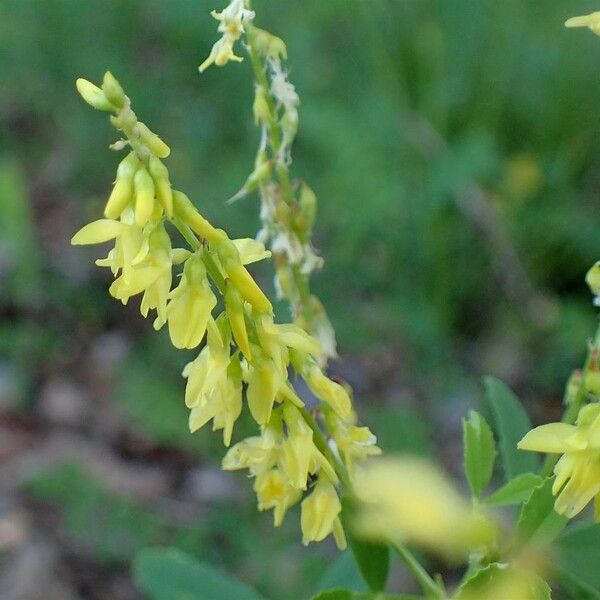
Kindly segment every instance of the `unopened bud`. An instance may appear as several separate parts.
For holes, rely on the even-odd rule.
[[[236,288],[227,281],[225,292],[225,303],[227,315],[233,336],[238,346],[247,359],[251,360],[251,352],[245,320],[244,309],[244,301]]]
[[[300,192],[299,205],[299,209],[295,216],[295,230],[302,242],[307,242],[310,238],[316,215],[317,205],[317,198],[313,191],[306,183],[302,183]]]
[[[168,217],[172,219],[173,213],[173,196],[171,186],[169,179],[169,173],[167,167],[161,162],[159,158],[152,156],[149,161],[149,170],[154,182],[156,190],[156,197],[163,207]]]
[[[150,130],[144,123],[138,122],[137,129],[139,135],[142,141],[154,155],[160,158],[165,158],[169,156],[170,152],[169,146],[157,135]]]
[[[104,74],[102,89],[107,98],[115,107],[120,108],[124,106],[126,98],[125,94],[121,86],[115,77],[108,71]]]
[[[139,166],[139,160],[133,151],[122,160],[117,169],[115,184],[105,207],[104,213],[107,218],[116,219],[120,216],[127,206],[133,200],[134,192],[134,176]]]
[[[269,124],[272,120],[272,116],[267,97],[266,91],[264,85],[257,85],[255,91],[255,97],[253,105],[253,111],[255,123],[256,125],[260,124],[265,125]]]
[[[203,238],[209,241],[217,241],[223,238],[223,234],[215,228],[200,214],[187,196],[180,191],[172,190],[174,212],[190,229]]]
[[[110,112],[115,110],[115,106],[108,99],[102,89],[93,84],[87,80],[79,77],[76,82],[76,86],[77,90],[83,99],[91,106],[96,109]]]
[[[595,296],[600,295],[600,261],[598,261],[590,268],[586,275],[586,282]]]
[[[141,167],[134,175],[135,199],[135,221],[138,226],[143,226],[151,219],[154,208],[154,196],[155,190],[152,178],[145,168]]]

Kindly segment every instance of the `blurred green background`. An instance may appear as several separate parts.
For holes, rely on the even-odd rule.
[[[288,44],[290,76],[302,98],[300,132],[294,150],[293,174],[308,180],[320,199],[316,243],[327,262],[313,282],[337,329],[342,360],[332,367],[355,386],[360,415],[377,433],[384,449],[438,453],[452,471],[460,453],[460,418],[466,407],[479,403],[481,374],[499,375],[526,400],[536,422],[558,416],[564,381],[582,359],[596,319],[583,275],[598,256],[600,165],[600,41],[587,31],[566,31],[565,18],[599,9],[593,1],[539,0],[254,0],[258,24],[283,37]],[[126,308],[108,298],[106,274],[92,265],[99,251],[69,247],[72,232],[99,215],[120,158],[107,148],[116,138],[104,115],[90,110],[74,93],[76,76],[98,81],[107,67],[121,80],[137,112],[174,149],[167,163],[176,186],[186,191],[209,218],[236,236],[252,236],[259,227],[257,197],[225,206],[251,169],[258,137],[251,118],[252,82],[248,63],[196,72],[218,34],[208,11],[224,4],[203,0],[2,0],[0,7],[0,577],[1,598],[35,598],[48,587],[27,588],[27,572],[55,587],[59,598],[140,599],[128,572],[135,551],[150,544],[171,544],[233,572],[277,600],[305,599],[335,554],[328,543],[304,549],[299,542],[297,513],[290,514],[282,531],[271,531],[271,516],[256,513],[250,484],[243,477],[219,472],[220,436],[187,433],[181,368],[193,355],[175,351],[138,316],[135,300]],[[272,282],[268,266],[257,274],[268,288]],[[238,428],[237,436],[253,431],[247,422]]]

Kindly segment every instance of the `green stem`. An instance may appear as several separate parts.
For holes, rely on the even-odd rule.
[[[350,493],[352,493],[352,487],[349,475],[345,465],[334,454],[330,448],[322,431],[315,419],[305,406],[299,409],[304,419],[313,432],[314,438],[314,442],[319,451],[326,457],[336,472],[344,488]]]
[[[396,552],[407,567],[414,575],[421,587],[424,593],[427,597],[442,600],[446,598],[446,594],[428,573],[409,550],[401,542],[390,542],[390,545]]]

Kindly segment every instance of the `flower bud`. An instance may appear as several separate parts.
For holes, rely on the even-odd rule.
[[[598,261],[590,268],[586,275],[586,282],[593,294],[597,296],[600,295],[600,261]]]
[[[183,193],[174,189],[172,192],[174,212],[190,229],[203,238],[209,241],[217,241],[223,238],[223,234],[215,228],[200,214],[187,196]]]
[[[134,177],[136,172],[140,165],[139,160],[134,152],[131,152],[122,160],[117,169],[115,184],[105,207],[104,213],[107,218],[114,219],[118,218],[133,199],[134,193]]]
[[[253,40],[254,46],[261,55],[274,60],[287,60],[287,53],[286,46],[282,39],[274,35],[269,32],[253,26]]]
[[[272,115],[267,98],[265,87],[262,85],[256,85],[255,93],[255,97],[253,105],[253,111],[255,123],[257,125],[261,124],[266,125],[270,123],[272,119]]]
[[[239,252],[233,243],[228,239],[223,239],[215,244],[215,248],[224,269],[230,279],[244,299],[250,303],[258,312],[272,312],[272,306],[268,299],[249,273],[241,263]]]
[[[277,394],[279,390],[280,379],[275,366],[272,360],[264,356],[255,356],[252,362],[252,367],[249,373],[248,378],[247,398],[250,411],[255,421],[260,425],[265,425],[269,421],[275,400]]]
[[[87,80],[79,77],[76,82],[76,86],[77,90],[83,99],[91,106],[96,109],[104,111],[114,111],[115,107],[109,100],[101,89]]]
[[[301,186],[299,202],[299,209],[295,214],[294,224],[296,232],[301,241],[305,243],[309,241],[316,216],[317,200],[315,193],[304,181]]]
[[[244,307],[244,302],[237,289],[228,281],[226,281],[225,296],[225,301],[226,311],[232,333],[237,345],[248,360],[251,360],[251,352],[245,320]]]
[[[154,155],[160,158],[165,158],[169,156],[170,152],[169,146],[157,135],[150,130],[144,123],[138,122],[137,129],[139,135],[142,141]]]
[[[115,77],[108,71],[104,74],[102,89],[108,100],[116,107],[120,109],[124,106],[126,98],[125,94],[121,86]]]
[[[154,196],[155,190],[152,178],[146,169],[142,167],[136,171],[134,178],[135,196],[135,221],[138,226],[143,227],[151,218],[154,208]]]
[[[152,156],[149,161],[149,171],[154,181],[156,194],[157,199],[163,207],[168,218],[172,218],[173,214],[173,196],[167,167],[161,162],[159,158]]]

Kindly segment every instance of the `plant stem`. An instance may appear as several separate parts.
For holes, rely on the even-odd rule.
[[[440,587],[430,576],[423,567],[408,549],[401,542],[390,542],[390,546],[394,549],[404,563],[413,574],[417,580],[426,596],[432,598],[442,600],[446,598],[446,595]]]

